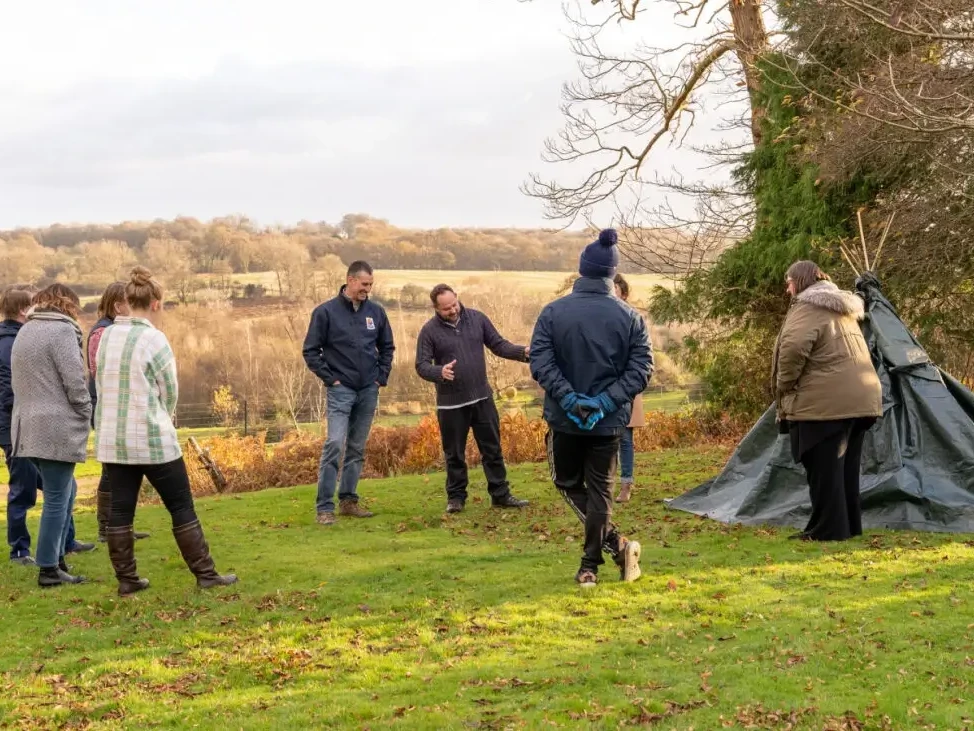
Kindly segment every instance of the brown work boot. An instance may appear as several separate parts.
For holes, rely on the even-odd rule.
[[[373,517],[373,513],[364,508],[355,500],[346,499],[340,501],[339,512],[340,515],[362,518],[366,518]]]
[[[621,539],[622,544],[615,560],[620,569],[620,579],[625,582],[635,582],[641,575],[641,569],[639,565],[639,561],[641,553],[641,545],[636,541],[625,539]]]
[[[630,501],[633,487],[633,482],[622,482],[619,493],[615,500],[617,503],[626,503]]]
[[[327,526],[333,525],[336,521],[335,516],[333,512],[319,512],[316,519],[317,524]]]
[[[217,573],[199,519],[190,523],[173,528],[173,534],[186,564],[197,579],[198,586],[203,589],[229,585],[237,582],[237,577],[233,574],[222,576]]]
[[[131,525],[122,527],[107,527],[106,536],[110,559],[119,583],[118,594],[123,597],[130,595],[148,588],[149,580],[138,577],[134,552],[134,534]]]

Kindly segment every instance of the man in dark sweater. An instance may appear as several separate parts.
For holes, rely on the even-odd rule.
[[[584,554],[575,580],[584,587],[595,586],[603,551],[609,554],[619,567],[623,581],[634,581],[640,574],[639,562],[640,545],[621,536],[611,522],[613,481],[621,435],[630,420],[632,403],[645,389],[652,371],[653,359],[646,326],[639,314],[614,295],[613,277],[618,265],[617,234],[608,228],[580,256],[579,274],[572,293],[548,305],[538,317],[530,347],[531,374],[545,391],[544,416],[549,425],[548,450],[555,485],[585,526]]]
[[[492,503],[496,507],[522,508],[529,503],[511,494],[501,448],[499,417],[488,381],[484,349],[486,345],[498,357],[527,363],[529,348],[509,343],[500,335],[488,317],[479,311],[463,307],[451,286],[440,284],[433,288],[430,295],[436,314],[421,329],[417,343],[416,370],[420,377],[436,384],[438,417],[447,470],[447,513],[462,512],[467,497],[468,475],[465,453],[468,434],[472,430],[479,449]]]
[[[309,368],[327,386],[327,434],[320,464],[316,506],[318,524],[331,526],[335,521],[334,495],[338,478],[340,458],[344,450],[339,497],[340,515],[366,518],[374,515],[359,504],[357,486],[364,462],[366,444],[378,403],[379,388],[387,385],[393,361],[394,345],[392,328],[383,308],[369,299],[373,283],[373,270],[366,262],[356,261],[349,266],[346,283],[336,297],[318,306],[313,312],[303,349],[304,358]]]

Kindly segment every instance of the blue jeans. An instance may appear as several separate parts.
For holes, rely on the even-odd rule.
[[[75,463],[71,463],[39,459],[34,459],[33,462],[40,474],[44,489],[44,500],[37,543],[36,561],[40,568],[55,568],[63,556],[71,524],[71,516],[77,491],[77,484],[74,478]]]
[[[634,472],[634,437],[633,428],[627,426],[622,435],[620,440],[619,453],[620,477],[622,483],[632,483]]]
[[[339,463],[344,451],[344,458],[341,470],[340,500],[358,501],[357,484],[363,467],[366,444],[378,402],[378,384],[359,390],[340,385],[327,388],[327,434],[320,462],[316,507],[318,513],[335,511],[334,496],[338,479]]]
[[[35,508],[38,491],[43,490],[40,474],[32,461],[28,458],[11,457],[12,446],[4,444],[0,446],[4,454],[9,475],[7,506],[7,535],[11,559],[30,556],[31,537],[27,526],[26,517],[30,509]],[[69,526],[65,544],[65,550],[75,543],[75,527],[72,513],[69,519]]]

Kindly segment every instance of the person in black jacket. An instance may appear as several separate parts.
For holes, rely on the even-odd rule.
[[[489,318],[480,311],[463,307],[450,285],[439,284],[429,294],[436,313],[422,328],[417,341],[416,370],[420,377],[436,384],[438,418],[447,471],[447,513],[462,512],[467,497],[468,475],[465,453],[468,434],[472,430],[479,449],[493,507],[522,508],[529,503],[512,495],[508,481],[500,442],[500,420],[487,377],[484,347],[488,348],[498,357],[527,363],[529,349],[509,342],[501,336]]]
[[[640,544],[621,536],[611,522],[612,486],[621,434],[629,422],[633,400],[645,390],[653,368],[652,350],[644,321],[630,306],[614,296],[613,278],[618,264],[617,233],[608,228],[581,253],[578,278],[570,294],[548,305],[538,317],[530,346],[531,375],[545,391],[544,416],[549,425],[548,450],[554,484],[585,525],[584,553],[575,581],[586,587],[595,585],[604,550],[620,568],[622,581],[633,581],[639,577]]]
[[[341,515],[369,518],[374,514],[360,506],[357,485],[364,462],[365,447],[377,406],[379,388],[387,386],[395,349],[392,329],[384,309],[369,298],[373,283],[373,270],[366,262],[356,261],[349,266],[346,283],[336,297],[318,306],[313,312],[303,349],[303,356],[309,368],[327,386],[327,435],[320,462],[317,501],[317,522],[323,526],[335,523],[334,500],[340,457],[344,450],[339,497]]]
[[[11,353],[14,341],[27,318],[27,312],[31,305],[31,294],[24,289],[10,288],[4,293],[0,304],[3,320],[0,324],[0,447],[3,451],[9,474],[9,486],[7,498],[7,534],[11,562],[29,566],[36,564],[30,552],[31,539],[26,520],[27,512],[36,505],[38,491],[41,487],[41,477],[35,466],[29,459],[12,456],[11,426],[14,398],[11,382]]]

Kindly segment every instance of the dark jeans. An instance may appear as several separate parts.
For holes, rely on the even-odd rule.
[[[619,452],[620,474],[621,483],[632,483],[634,475],[634,435],[632,427],[626,427],[621,436]]]
[[[358,390],[342,385],[328,387],[327,393],[327,433],[320,462],[316,508],[318,513],[335,512],[334,495],[338,480],[339,464],[342,460],[339,500],[358,501],[357,486],[364,464],[365,448],[378,402],[378,384]]]
[[[611,488],[614,477],[620,436],[586,436],[550,431],[547,437],[548,458],[554,484],[572,508],[585,527],[584,550],[580,568],[597,572],[600,565],[604,563],[602,555],[603,550],[615,559],[622,547],[622,538],[611,522],[612,502]]]
[[[862,534],[860,491],[860,465],[862,448],[866,429],[859,424],[851,421],[845,427],[808,449],[800,458],[807,474],[812,510],[805,532],[814,540],[843,540]]]
[[[7,536],[11,559],[30,555],[31,539],[26,520],[27,512],[36,505],[38,491],[41,487],[41,479],[36,467],[29,459],[11,457],[12,446],[1,444],[9,474],[9,487],[6,512],[7,520]]]
[[[448,499],[467,501],[468,471],[465,456],[468,434],[472,429],[482,460],[482,465],[488,484],[488,492],[493,500],[501,499],[511,493],[501,448],[499,415],[492,399],[485,399],[474,404],[452,409],[439,409],[437,413],[447,470],[446,489]]]
[[[74,478],[75,463],[38,459],[32,459],[33,463],[40,475],[44,490],[44,500],[37,543],[36,561],[40,568],[55,568],[64,556],[71,522],[71,516],[77,491],[77,484]]]
[[[172,462],[155,465],[138,465],[104,464],[104,475],[112,496],[112,505],[109,527],[126,527],[132,525],[143,478],[147,479],[158,494],[171,516],[173,529],[197,520],[189,480],[184,461],[182,458]]]

